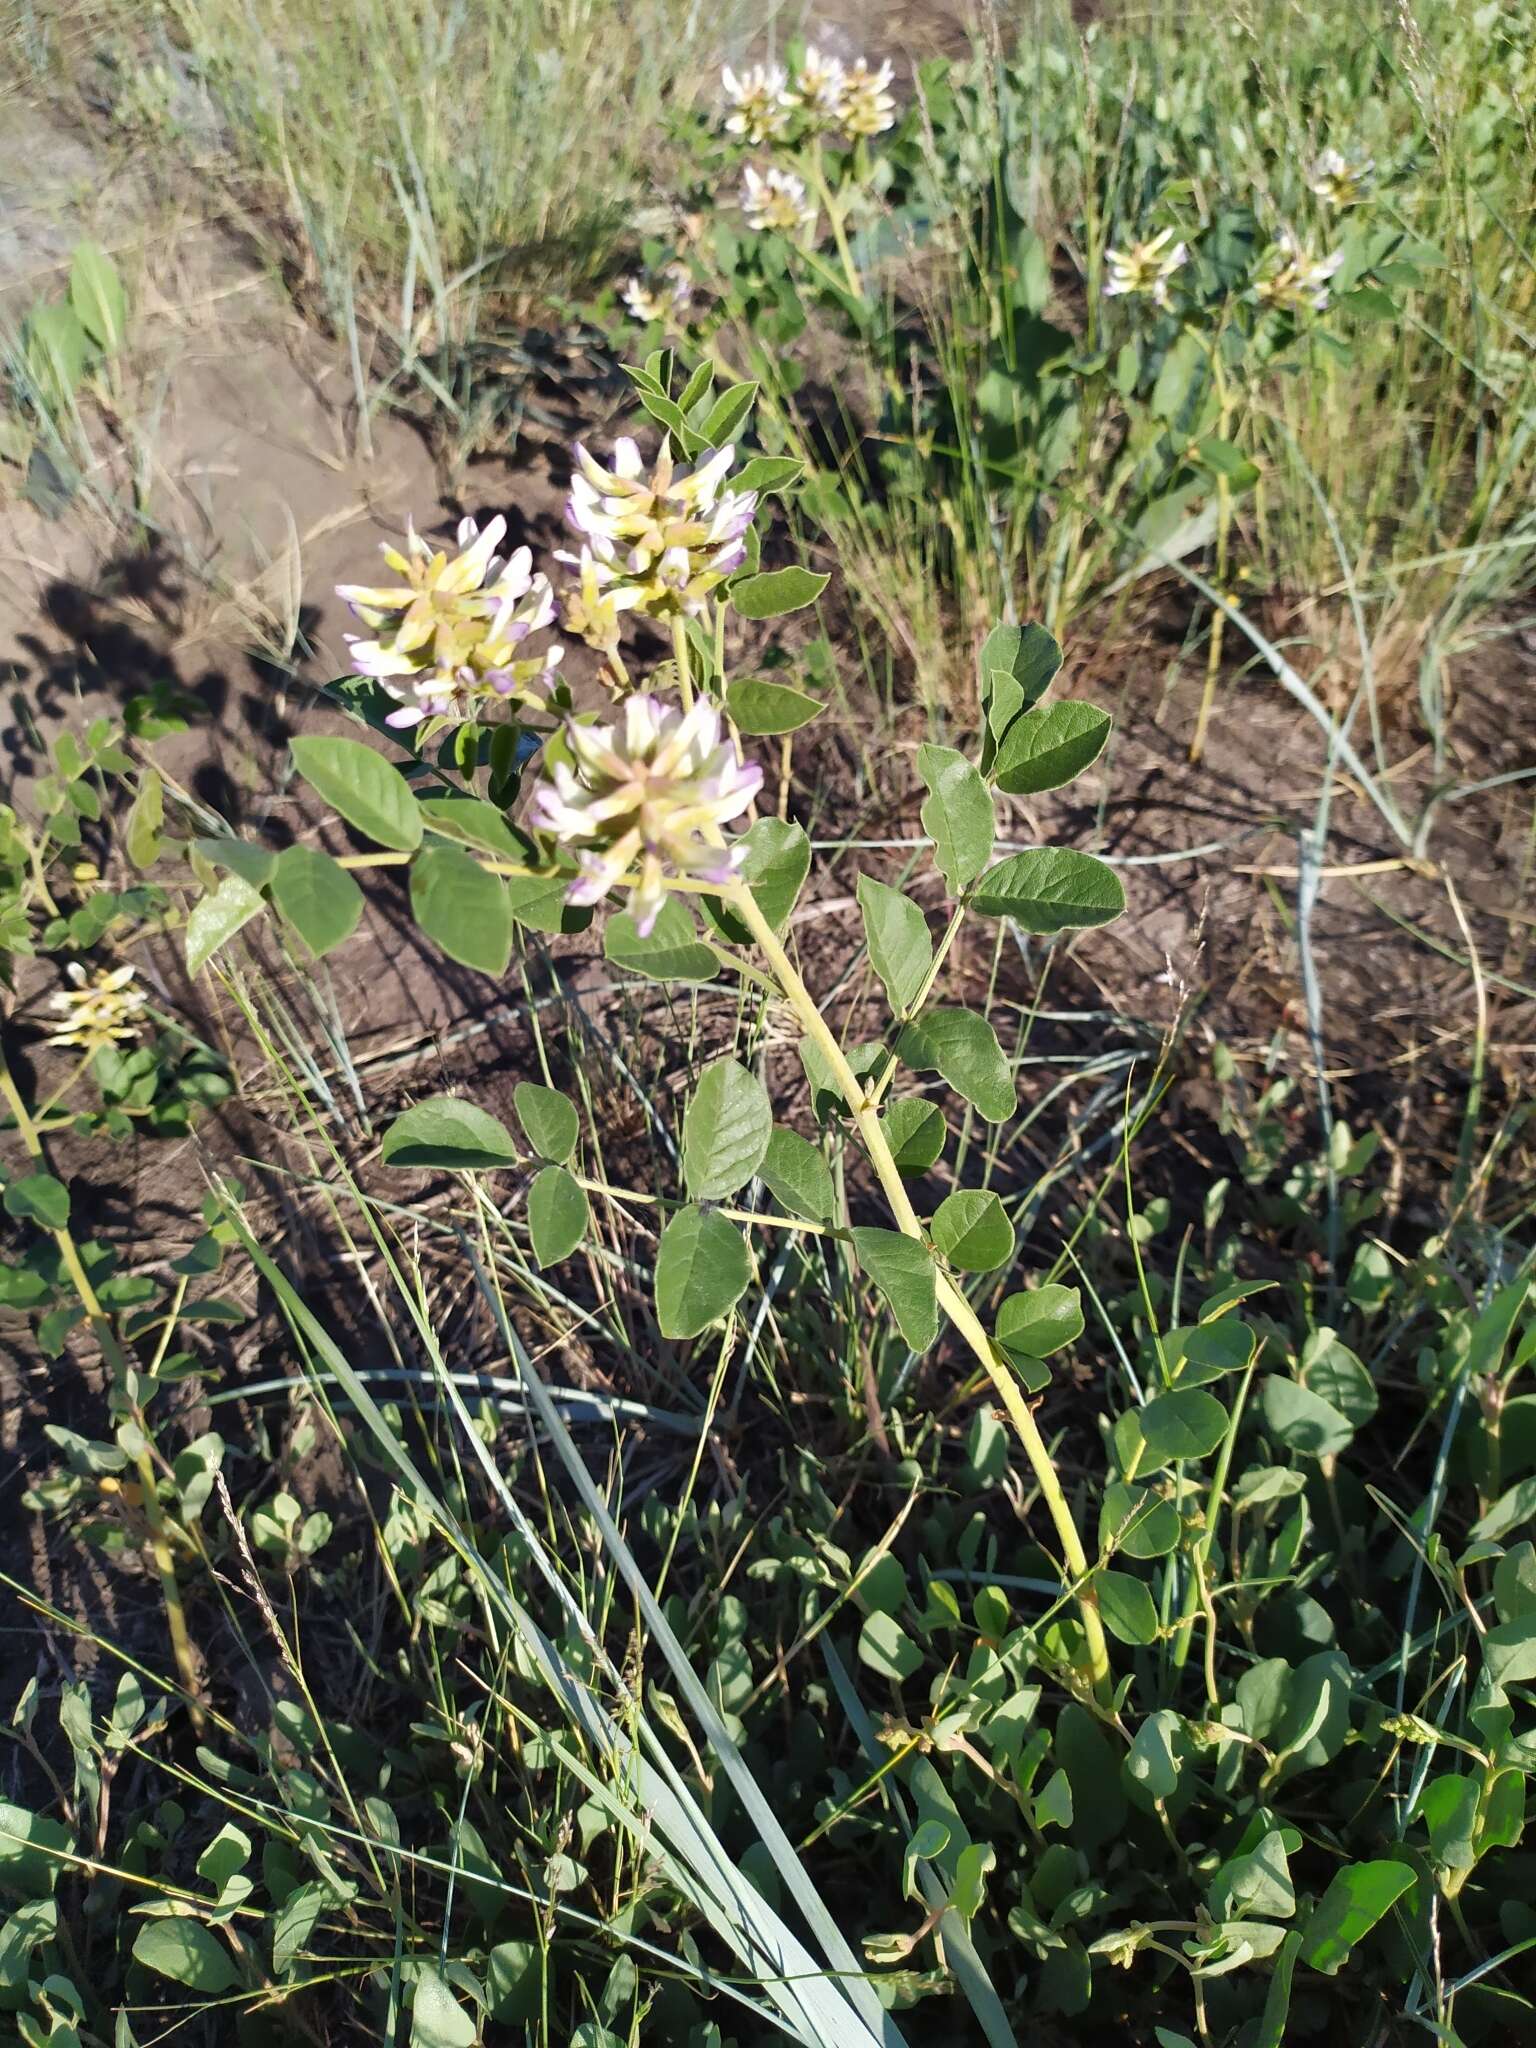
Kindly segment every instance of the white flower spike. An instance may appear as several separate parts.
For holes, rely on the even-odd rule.
[[[66,1019],[45,1041],[52,1046],[95,1052],[115,1044],[132,1042],[143,1034],[147,996],[136,984],[136,970],[132,965],[100,970],[90,978],[78,962],[71,962],[66,970],[71,987],[53,994],[50,1007]]]
[[[786,74],[780,66],[757,65],[739,75],[729,65],[722,70],[722,85],[732,108],[724,123],[727,133],[739,135],[754,146],[772,143],[782,138],[786,131],[790,113],[797,103],[787,90]]]
[[[669,879],[679,878],[728,886],[743,855],[742,842],[729,843],[722,828],[748,808],[762,783],[761,767],[743,763],[732,740],[722,736],[720,712],[702,697],[688,711],[641,692],[626,699],[619,722],[612,726],[567,725],[566,737],[575,765],[556,759],[533,792],[528,813],[530,823],[576,851],[582,871],[567,893],[572,905],[594,905],[619,886],[631,887],[630,909],[641,935],[649,934],[665,901]]]
[[[762,174],[751,164],[744,168],[740,201],[748,226],[758,232],[771,230],[796,235],[813,227],[817,217],[817,204],[798,175],[772,166]]]
[[[1254,292],[1259,302],[1286,313],[1323,312],[1330,303],[1329,283],[1343,262],[1342,249],[1322,258],[1313,258],[1302,246],[1291,229],[1282,229],[1266,260],[1265,272],[1255,281]]]
[[[1105,296],[1136,295],[1150,297],[1158,307],[1165,310],[1170,306],[1170,282],[1188,260],[1187,244],[1173,241],[1174,229],[1162,231],[1147,242],[1131,244],[1126,250],[1107,249],[1105,253],[1107,276],[1104,288]]]
[[[745,537],[756,510],[757,494],[723,488],[735,454],[733,445],[703,455],[694,470],[675,469],[669,438],[664,438],[649,475],[636,442],[625,436],[616,442],[612,467],[606,469],[578,442],[565,517],[592,561],[589,589],[594,597],[600,587],[607,603],[667,620],[701,611],[710,593],[745,560]],[[560,558],[580,569],[583,565],[568,554]]]

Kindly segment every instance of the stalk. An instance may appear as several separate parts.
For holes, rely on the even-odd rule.
[[[130,1394],[131,1365],[90,1281],[73,1235],[67,1225],[50,1232],[107,1364],[129,1404],[138,1445],[131,1454],[138,1477],[149,1534],[149,1545],[161,1587],[171,1644],[194,1725],[201,1731],[203,1723],[198,1677],[166,1522],[159,1503],[157,1478],[140,1409]],[[35,1164],[47,1166],[41,1139],[6,1061],[0,1051],[0,1093],[14,1117],[22,1145]]]
[[[1112,1680],[1108,1649],[1087,1555],[1053,1461],[1028,1404],[1009,1370],[1000,1364],[988,1334],[962,1291],[941,1271],[937,1282],[939,1304],[982,1366],[1019,1439],[1058,1537],[1086,1641],[1088,1669],[1095,1698],[1106,1708],[1110,1703]],[[911,1238],[926,1239],[867,1091],[847,1063],[839,1043],[749,889],[737,883],[725,898],[750,930],[805,1031],[821,1051],[838,1082],[899,1229]]]

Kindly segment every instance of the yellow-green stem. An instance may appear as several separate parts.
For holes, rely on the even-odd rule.
[[[1111,1690],[1111,1667],[1089,1561],[1053,1461],[1028,1404],[1011,1372],[999,1359],[987,1333],[967,1298],[947,1275],[940,1272],[937,1285],[939,1304],[982,1366],[1017,1435],[1057,1534],[1086,1640],[1088,1670],[1096,1698],[1107,1706]],[[824,1056],[843,1094],[898,1227],[905,1234],[925,1243],[923,1229],[903,1182],[874,1107],[794,965],[748,889],[738,883],[726,899],[751,932],[806,1033]]]
[[[201,1731],[203,1718],[198,1696],[198,1677],[167,1528],[159,1503],[158,1482],[136,1403],[134,1417],[140,1448],[132,1455],[141,1490],[152,1555],[161,1586],[173,1652],[195,1726]],[[127,1399],[130,1365],[87,1274],[74,1238],[67,1225],[50,1232],[107,1364]],[[40,1136],[5,1060],[0,1053],[0,1091],[15,1120],[22,1145],[35,1163],[46,1164]]]
[[[691,709],[694,700],[685,620],[680,616],[674,619],[672,629],[674,653],[679,690],[685,709]]]
[[[852,257],[840,209],[825,174],[820,138],[816,137],[812,145],[810,163],[813,184],[827,211],[834,240],[849,292],[861,304],[865,297],[861,278]]]

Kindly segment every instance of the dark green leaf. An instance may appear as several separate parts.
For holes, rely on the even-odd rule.
[[[804,465],[797,459],[785,457],[756,456],[750,459],[732,479],[732,488],[743,491],[752,490],[762,493],[782,491],[796,482],[802,473]]]
[[[535,1177],[529,1189],[527,1211],[532,1248],[536,1262],[543,1268],[560,1262],[572,1254],[586,1234],[590,1218],[588,1196],[562,1165],[551,1164],[544,1167]]]
[[[193,850],[208,860],[227,869],[258,890],[269,882],[276,866],[277,854],[269,849],[231,836],[227,837],[200,837],[191,842]]]
[[[1409,1864],[1391,1858],[1352,1863],[1337,1871],[1303,1931],[1300,1959],[1323,1974],[1336,1975],[1354,1946],[1418,1880]]]
[[[1204,1458],[1216,1449],[1228,1427],[1228,1412],[1216,1398],[1198,1389],[1178,1390],[1157,1396],[1138,1412],[1141,1432],[1148,1454],[1144,1470],[1178,1460]]]
[[[897,1043],[898,1056],[916,1072],[937,1070],[954,1089],[974,1105],[988,1122],[1002,1122],[1012,1115],[1016,1104],[1014,1079],[989,1021],[969,1009],[931,1008],[903,1029]]]
[[[906,1016],[919,994],[933,961],[933,949],[926,921],[918,905],[900,892],[862,874],[857,879],[857,893],[870,959],[895,1016]]]
[[[1007,1296],[998,1308],[994,1329],[995,1340],[1006,1354],[1029,1360],[1043,1359],[1083,1333],[1084,1325],[1078,1288],[1046,1282],[1037,1288]]]
[[[771,1106],[763,1086],[754,1074],[734,1060],[722,1059],[711,1065],[702,1075],[683,1119],[682,1171],[689,1194],[697,1201],[718,1200],[732,1194],[753,1177],[767,1149],[773,1126]]]
[[[720,394],[700,429],[705,445],[712,449],[723,449],[751,411],[759,389],[755,382],[745,381],[731,386]],[[732,486],[739,488],[739,479]]]
[[[133,1958],[157,1974],[206,1995],[217,1996],[234,1988],[240,1981],[227,1946],[200,1921],[179,1917],[150,1920],[140,1929],[133,1943]]]
[[[642,936],[629,912],[611,914],[603,932],[605,957],[615,966],[653,979],[705,982],[720,974],[721,960],[699,940],[693,918],[676,896],[667,897],[649,934]]]
[[[360,831],[384,847],[409,852],[421,844],[423,821],[419,805],[398,769],[369,746],[349,739],[311,736],[292,741],[293,758],[299,771],[333,809]]]
[[[1112,726],[1108,715],[1094,706],[1070,700],[1027,711],[1014,721],[1000,744],[992,768],[993,780],[1008,794],[1022,794],[1048,791],[1068,784],[1098,757],[1107,741]]]
[[[741,1232],[718,1214],[691,1207],[676,1212],[663,1231],[657,1248],[655,1289],[658,1323],[664,1337],[676,1340],[694,1337],[728,1313],[745,1290],[751,1278],[750,1258]]]
[[[779,736],[797,731],[819,716],[826,707],[824,701],[785,684],[758,677],[744,677],[730,683],[726,692],[726,707],[731,720],[743,734],[755,736]]]
[[[923,829],[934,842],[934,861],[952,891],[960,892],[980,874],[990,856],[996,834],[992,798],[979,772],[963,755],[951,749],[924,743],[918,749],[918,771],[929,792],[920,812]]]
[[[537,1083],[519,1082],[514,1089],[514,1106],[523,1129],[535,1151],[543,1158],[557,1164],[567,1161],[575,1149],[579,1134],[579,1117],[575,1105],[560,1091]]]
[[[914,1353],[926,1350],[937,1336],[939,1321],[936,1287],[937,1275],[932,1255],[921,1241],[891,1230],[861,1226],[850,1233],[859,1262],[890,1306],[902,1336]]]
[[[1013,1255],[1014,1229],[997,1195],[990,1191],[963,1189],[951,1193],[941,1204],[932,1221],[931,1234],[936,1249],[958,1270],[972,1272],[994,1271]]]
[[[316,957],[323,956],[350,936],[361,919],[364,896],[351,874],[321,849],[296,844],[278,855],[270,886],[273,901]]]
[[[995,865],[978,883],[971,898],[972,908],[985,914],[1007,916],[1030,932],[1046,934],[1069,928],[1101,925],[1122,914],[1125,902],[1123,888],[1113,870],[1092,856],[1067,848],[1038,848],[1016,854]]]
[[[568,900],[569,877],[547,877],[535,876],[501,877],[511,913],[515,923],[550,935],[585,931],[592,922],[594,913],[592,907],[572,905]]]
[[[410,889],[412,912],[421,928],[453,960],[496,977],[505,973],[511,956],[513,921],[511,905],[503,882],[480,866],[470,854],[454,844],[426,847],[411,864]]]
[[[831,1171],[821,1152],[797,1133],[778,1126],[772,1132],[758,1170],[763,1181],[780,1205],[794,1214],[820,1223],[833,1214],[835,1196]]]
[[[1093,1583],[1097,1590],[1101,1615],[1105,1628],[1120,1641],[1134,1645],[1145,1645],[1155,1640],[1158,1632],[1157,1612],[1146,1583],[1133,1575],[1112,1569],[1101,1569],[1095,1574]]]
[[[1261,1403],[1265,1426],[1292,1450],[1315,1459],[1335,1455],[1349,1444],[1354,1435],[1354,1425],[1329,1402],[1306,1387],[1282,1376],[1270,1375],[1262,1382]]]
[[[738,614],[747,619],[762,620],[781,616],[804,608],[815,602],[830,580],[827,575],[794,566],[745,578],[730,585],[730,600]]]
[[[67,1228],[70,1212],[70,1197],[66,1186],[47,1172],[35,1171],[8,1184],[4,1189],[3,1206],[9,1215],[19,1220],[32,1220],[50,1230],[59,1231]]]
[[[759,818],[738,842],[744,849],[737,877],[746,884],[767,921],[778,932],[788,919],[808,875],[811,857],[808,838],[801,826],[771,817]],[[751,932],[717,897],[700,898],[705,915],[721,935],[737,945],[751,945]]]
[[[905,1097],[892,1101],[879,1119],[898,1169],[905,1176],[920,1175],[930,1169],[941,1155],[947,1135],[946,1123],[940,1106],[925,1097]]]
[[[476,848],[500,859],[515,863],[528,859],[528,849],[517,837],[500,811],[482,799],[465,795],[440,795],[417,799],[425,826],[430,831],[458,843]]]
[[[471,1171],[493,1169],[517,1164],[518,1153],[509,1133],[497,1119],[475,1105],[450,1098],[433,1098],[413,1106],[396,1119],[385,1134],[380,1151],[381,1163],[399,1168],[448,1168]]]

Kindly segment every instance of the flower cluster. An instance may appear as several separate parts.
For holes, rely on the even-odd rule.
[[[774,230],[793,235],[812,229],[817,219],[817,202],[808,193],[804,181],[794,173],[772,166],[763,174],[750,164],[744,167],[740,203],[748,226],[755,231]]]
[[[384,544],[384,560],[401,581],[384,586],[341,585],[338,593],[376,637],[347,636],[357,670],[379,682],[402,706],[385,721],[398,728],[413,727],[429,717],[469,718],[483,705],[511,701],[544,708],[562,650],[557,645],[531,658],[517,652],[529,636],[554,622],[554,597],[547,577],[531,572],[531,551],[524,546],[503,560],[494,553],[507,528],[499,515],[480,530],[472,518],[459,523],[456,554],[434,548],[410,526],[404,552]]]
[[[1325,311],[1330,301],[1329,283],[1343,261],[1342,249],[1319,259],[1308,254],[1290,228],[1283,228],[1271,250],[1264,271],[1255,281],[1254,292],[1259,302],[1279,311],[1295,314]]]
[[[1105,260],[1108,274],[1104,287],[1105,296],[1138,295],[1149,296],[1158,307],[1166,310],[1170,304],[1170,282],[1188,260],[1188,249],[1184,241],[1173,241],[1174,229],[1163,230],[1146,242],[1132,244],[1126,250],[1106,249]]]
[[[671,262],[653,279],[635,274],[624,281],[620,295],[624,306],[637,321],[644,323],[655,321],[677,322],[690,306],[693,298],[693,283],[686,266],[679,262]]]
[[[673,878],[728,886],[742,857],[741,842],[728,843],[722,828],[749,807],[761,785],[762,769],[743,762],[733,741],[722,736],[720,712],[703,697],[686,710],[642,692],[627,698],[614,727],[568,724],[565,734],[571,761],[556,758],[534,790],[528,813],[530,822],[576,852],[581,873],[567,894],[573,904],[595,904],[621,884],[632,887],[630,908],[642,936],[652,929]]]
[[[581,581],[575,604],[567,603],[567,625],[595,646],[609,646],[617,639],[615,612],[630,607],[659,620],[700,612],[709,594],[745,559],[745,537],[756,510],[757,493],[723,488],[735,454],[734,446],[706,453],[694,469],[675,469],[669,439],[664,438],[649,474],[636,443],[627,436],[616,441],[612,469],[605,469],[580,442],[565,517],[582,542],[580,554],[561,553],[556,558],[576,568]],[[594,613],[600,619],[596,632],[583,627]]]
[[[848,144],[883,133],[896,123],[896,104],[890,89],[895,71],[888,60],[874,70],[862,57],[847,65],[811,46],[805,50],[792,76],[783,66],[760,64],[739,73],[727,65],[722,73],[722,83],[729,106],[724,129],[755,146],[774,145],[794,138],[795,133],[830,133]]]
[[[136,970],[132,965],[100,970],[89,979],[79,963],[71,962],[66,971],[72,987],[53,994],[50,1007],[66,1019],[49,1037],[46,1043],[61,1048],[77,1048],[93,1053],[118,1043],[130,1042],[141,1036],[147,996],[136,984]]]
[[[1374,162],[1369,156],[1352,162],[1336,149],[1329,146],[1314,160],[1307,173],[1308,188],[1329,206],[1341,210],[1357,204],[1368,196],[1374,171]]]

